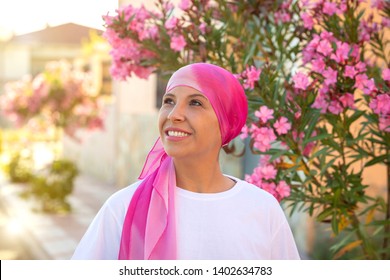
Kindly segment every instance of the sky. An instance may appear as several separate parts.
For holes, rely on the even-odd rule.
[[[53,26],[71,22],[100,29],[103,29],[103,24],[102,15],[109,13],[113,15],[115,10],[118,6],[118,0],[0,0],[0,37],[4,38],[13,33],[19,35],[43,29],[47,25]]]

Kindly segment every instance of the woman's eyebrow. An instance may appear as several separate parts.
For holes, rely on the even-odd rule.
[[[208,100],[208,98],[202,94],[198,93],[193,93],[195,94],[191,94],[186,98],[194,98],[198,97],[199,99],[199,97],[204,99],[207,100]],[[169,92],[163,95],[165,96],[162,97],[176,97],[176,95],[172,93]]]
[[[167,97],[171,96],[169,97],[175,97],[175,95],[171,93],[166,93],[162,96],[164,97],[169,96]]]
[[[191,98],[200,97],[204,99],[208,100],[208,98],[202,94],[192,94],[187,97]]]

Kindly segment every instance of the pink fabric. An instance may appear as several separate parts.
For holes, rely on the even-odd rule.
[[[118,259],[177,259],[174,193],[176,185],[176,176],[172,158],[166,154],[159,137],[148,155],[139,179],[143,180],[137,189],[129,205],[124,222]],[[226,145],[239,134],[246,121],[248,111],[245,93],[237,79],[228,71],[218,66],[205,63],[196,63],[182,67],[174,73],[168,82],[166,93],[178,86],[186,86],[191,87],[203,93],[211,103],[219,121],[222,140],[222,144]]]

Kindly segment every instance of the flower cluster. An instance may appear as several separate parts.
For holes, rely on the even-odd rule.
[[[235,76],[240,80],[241,80],[244,88],[248,90],[253,90],[255,87],[255,83],[259,81],[262,70],[261,69],[257,69],[256,67],[252,65],[251,67],[247,66],[246,69],[240,74]]]
[[[380,129],[386,132],[390,132],[390,93],[386,93],[388,94],[380,94],[376,96],[376,97],[372,99],[369,105],[373,112],[379,116],[379,129]]]
[[[153,52],[140,47],[139,40],[159,40],[159,31],[156,25],[152,24],[152,20],[160,18],[159,14],[154,14],[143,7],[137,8],[130,5],[125,7],[121,7],[118,11],[117,17],[109,16],[110,15],[104,16],[105,23],[108,27],[103,35],[113,48],[110,53],[112,57],[111,75],[115,78],[124,80],[133,73],[142,78],[147,78],[156,68],[152,66],[143,66],[142,64],[143,60],[152,59],[157,55]],[[120,30],[113,29],[112,27],[120,20],[130,23],[128,25]],[[130,33],[131,37],[122,38],[123,33]]]
[[[328,112],[337,115],[345,109],[355,109],[354,95],[352,94],[356,88],[360,89],[369,94],[376,88],[373,79],[368,79],[366,73],[366,64],[360,60],[360,51],[356,44],[353,45],[337,40],[331,32],[323,31],[319,35],[315,34],[312,39],[303,50],[303,61],[309,70],[307,74],[300,72],[296,73],[293,77],[294,87],[297,91],[304,91],[310,88],[317,87],[318,93],[315,102],[311,105],[315,108],[320,109],[322,113]],[[340,84],[353,85],[349,87],[341,87]]]
[[[369,106],[372,110],[379,118],[379,129],[386,132],[390,133],[390,68],[385,68],[382,73],[383,85],[377,89],[373,92],[371,100]]]
[[[289,185],[283,180],[275,180],[277,176],[278,171],[277,166],[278,161],[274,161],[273,163],[270,163],[270,156],[265,155],[265,156],[260,157],[259,164],[254,170],[251,175],[245,175],[245,180],[248,182],[260,187],[271,194],[279,201],[283,200],[284,198],[289,196],[291,190]]]
[[[111,70],[112,76],[120,80],[125,80],[133,74],[140,78],[146,79],[154,72],[164,70],[174,70],[178,67],[196,59],[193,51],[186,48],[189,43],[197,45],[200,51],[198,56],[202,61],[206,55],[206,50],[205,46],[208,42],[203,38],[211,32],[211,27],[202,19],[201,14],[209,14],[213,11],[212,2],[208,0],[202,0],[197,2],[186,0],[182,0],[178,6],[180,11],[175,10],[175,6],[168,1],[160,0],[156,3],[158,9],[151,11],[142,6],[138,8],[131,5],[120,7],[117,11],[115,16],[107,15],[103,17],[107,28],[103,35],[112,46],[111,55],[113,59]],[[170,65],[173,60],[174,64]]]
[[[312,107],[321,110],[321,113],[329,113],[338,115],[345,110],[356,109],[356,95],[361,91],[371,99],[370,106],[379,117],[379,128],[385,132],[390,130],[388,126],[389,120],[388,112],[382,103],[387,100],[390,94],[387,90],[383,91],[378,88],[378,84],[370,74],[369,68],[372,68],[373,62],[366,60],[362,51],[374,36],[390,26],[390,20],[385,17],[379,17],[379,21],[374,21],[374,14],[370,13],[366,18],[359,19],[359,26],[355,35],[347,33],[334,34],[324,28],[319,32],[314,32],[312,38],[302,50],[303,62],[306,67],[306,73],[298,72],[293,76],[294,89],[299,92],[316,89],[317,95]],[[345,13],[350,13],[352,9],[358,10],[358,6],[354,7],[346,0],[335,2],[321,0],[314,2],[302,1],[302,9],[301,16],[306,30],[312,30],[315,25],[324,26],[324,22],[331,20],[340,20]],[[378,0],[371,3],[371,8],[382,10],[385,8],[385,1]],[[344,37],[347,41],[339,40]],[[358,1],[356,5],[364,1]]]
[[[257,119],[256,122],[251,123],[250,127],[246,126],[245,125],[240,136],[243,139],[250,136],[253,141],[253,147],[263,153],[269,151],[274,143],[276,142],[277,138],[288,133],[291,129],[291,124],[286,117],[281,116],[275,120],[274,111],[266,106],[264,105],[254,112]],[[270,156],[263,156],[259,162],[259,166],[255,168],[251,175],[246,174],[245,179],[249,182],[271,193],[280,201],[291,193],[288,184],[284,181],[276,181],[277,170],[276,167],[278,162],[277,160],[270,162]]]
[[[348,225],[350,232],[360,232],[365,226],[358,220],[364,213],[383,212],[384,207],[366,192],[367,184],[363,184],[363,169],[378,163],[389,165],[388,154],[390,139],[390,88],[389,51],[390,3],[384,0],[290,0],[264,1],[181,0],[178,12],[168,0],[157,0],[157,9],[152,12],[128,6],[119,10],[117,16],[105,18],[107,28],[106,37],[113,47],[113,75],[121,80],[134,74],[145,79],[151,72],[169,73],[188,63],[204,61],[217,64],[233,72],[242,83],[248,97],[249,117],[242,131],[242,138],[250,137],[249,145],[253,153],[261,156],[259,163],[252,174],[245,175],[246,180],[268,191],[279,200],[288,200],[294,211],[301,203],[304,209],[319,220],[329,222],[335,235],[346,227],[340,221],[359,221]],[[342,253],[351,249],[351,244],[361,244],[366,258],[379,258],[370,240],[364,238],[366,233],[362,233],[350,244],[336,246]],[[388,238],[390,229],[386,221],[376,230]],[[358,161],[360,168],[353,168]]]
[[[52,126],[63,128],[65,133],[75,138],[75,133],[79,128],[92,129],[103,129],[102,108],[102,102],[93,85],[92,78],[89,73],[84,72],[73,69],[70,64],[64,61],[49,63],[43,72],[34,77],[27,76],[20,80],[6,84],[5,88],[5,92],[0,99],[0,106],[2,113],[18,126],[27,125],[32,128],[40,129]]]

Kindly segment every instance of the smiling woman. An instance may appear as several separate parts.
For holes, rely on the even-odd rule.
[[[280,205],[273,196],[261,189],[240,179],[222,173],[219,164],[219,155],[221,148],[239,135],[246,121],[248,109],[246,97],[242,87],[234,75],[219,66],[205,63],[194,63],[181,68],[174,73],[168,82],[159,115],[159,125],[160,135],[148,156],[140,176],[140,180],[110,197],[96,216],[73,255],[73,259],[199,259],[203,260],[216,259],[299,259],[299,255],[290,229]]]

